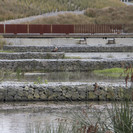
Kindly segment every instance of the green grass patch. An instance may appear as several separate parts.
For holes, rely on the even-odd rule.
[[[128,72],[131,73],[128,71],[125,72],[125,69],[121,68],[110,68],[110,69],[96,70],[92,71],[95,72],[93,73],[99,76],[104,76],[111,77],[115,78],[122,77],[126,76]]]
[[[14,53],[14,51],[6,51],[0,50],[0,53]]]

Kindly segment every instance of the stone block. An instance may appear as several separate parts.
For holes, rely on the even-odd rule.
[[[115,94],[115,91],[110,89],[108,89],[107,92],[107,99],[110,100],[114,100],[118,97],[116,95],[118,94]]]
[[[28,95],[28,100],[34,100],[34,96],[31,94]]]
[[[80,96],[78,92],[74,92],[76,93],[72,93],[72,100],[79,100],[80,98]]]
[[[15,95],[14,100],[18,101],[22,101],[22,97],[21,97],[17,95]]]
[[[35,92],[34,94],[34,98],[37,99],[41,98],[40,97],[39,94]]]
[[[40,100],[48,100],[47,96],[45,94],[41,94],[40,96]]]
[[[82,100],[86,100],[87,98],[87,93],[85,91],[81,91],[77,93],[79,93],[79,99]]]
[[[89,92],[88,93],[88,100],[96,100],[97,99],[97,95],[95,95],[95,92],[91,91]]]

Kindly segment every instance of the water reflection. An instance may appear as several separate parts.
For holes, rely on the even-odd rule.
[[[0,128],[0,133],[37,133],[36,129],[37,130],[41,130],[40,131],[46,128],[45,126],[49,123],[55,123],[59,122],[56,120],[59,118],[67,118],[67,119],[72,117],[72,112],[81,110],[82,111],[84,109],[88,110],[89,109],[89,105],[92,104],[96,105],[97,108],[102,108],[107,104],[106,102],[102,103],[92,102],[94,103],[86,102],[75,102],[71,103],[65,102],[58,102],[54,103],[44,102],[35,102],[31,103],[23,102],[21,103],[1,103],[0,106],[0,123],[1,121]]]
[[[16,77],[16,73],[13,73],[7,76],[2,80],[5,81],[15,81],[30,82],[34,82],[40,80],[42,80],[39,82],[45,82],[47,80],[49,82],[95,82],[99,81],[110,82],[116,82],[124,80],[122,79],[118,79],[114,78],[95,75],[93,72],[82,72],[78,71],[74,72],[70,72],[64,71],[66,72],[54,72],[46,73],[42,72],[34,73],[36,72],[32,73],[24,73],[22,76],[20,72],[19,78],[17,75]]]

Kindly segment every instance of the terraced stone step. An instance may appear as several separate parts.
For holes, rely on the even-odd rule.
[[[133,66],[133,60],[125,58],[125,59],[105,59],[98,60],[94,59],[30,59],[12,60],[0,60],[0,69],[3,70],[8,70],[17,71],[15,70],[20,69],[26,71],[61,71],[89,71],[99,69],[109,68],[127,66]]]
[[[37,85],[33,84],[11,84],[7,83],[9,84],[1,84],[0,87],[0,101],[43,101],[41,100],[48,101],[77,101],[81,100],[85,101],[94,100],[98,101],[101,100],[101,101],[106,100],[104,101],[111,100],[119,100],[128,99],[130,98],[129,92],[129,90],[122,86],[111,86],[111,88],[110,90],[110,86],[100,86],[102,89],[94,91],[94,87],[93,84],[89,84],[85,83],[75,84],[75,85],[71,83],[66,85],[64,84],[56,84],[58,83],[52,84],[41,84]]]
[[[18,53],[14,53],[0,52],[0,59],[55,59],[64,58],[64,53],[62,52],[55,52],[57,53],[53,52],[55,53],[51,52],[28,52]]]
[[[58,46],[58,52],[133,52],[133,46],[129,46],[111,45],[101,46],[97,46],[81,45],[70,45],[66,46]],[[20,45],[22,46],[18,45],[7,45],[2,48],[7,51],[22,52],[50,52],[54,50],[55,46],[31,46],[33,45],[28,46]]]

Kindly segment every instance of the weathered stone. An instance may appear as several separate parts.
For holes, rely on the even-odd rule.
[[[28,100],[34,100],[34,96],[30,94],[28,96]]]
[[[120,100],[132,98],[132,92],[131,89],[124,89],[121,87],[111,87],[106,89],[94,91],[93,91],[89,89],[93,86],[81,85],[76,85],[70,86],[72,85],[60,86],[62,85],[58,86],[48,87],[40,85],[29,85],[28,89],[25,89],[26,84],[25,86],[21,87],[22,86],[9,86],[1,87],[0,85],[0,101],[8,101],[13,100],[24,101],[28,100],[32,101],[37,100],[107,100],[122,99]],[[40,88],[41,86],[41,89],[37,89]],[[85,89],[83,88],[88,87]],[[59,87],[59,92],[58,90]],[[44,91],[43,89],[44,87]],[[131,96],[129,96],[130,94]],[[57,89],[54,89],[55,88]]]
[[[72,94],[69,90],[67,93],[63,93],[63,96],[70,99],[72,98]]]
[[[18,92],[17,90],[17,95],[21,97],[24,96],[23,90],[19,90]]]
[[[14,99],[14,97],[12,96],[8,96],[4,99],[7,101],[13,101]]]
[[[115,100],[116,99],[116,95],[112,89],[108,89],[107,94],[107,99],[112,100],[110,99]]]
[[[47,100],[47,96],[45,94],[41,94],[40,97],[41,100]]]
[[[81,91],[80,93],[79,91],[79,97],[81,100],[85,100],[87,97],[87,93],[85,91]]]
[[[27,60],[1,60],[0,63],[0,69],[4,69],[5,70],[9,69],[10,70],[15,71],[18,66],[21,70],[28,71],[42,70],[49,71],[67,71],[65,70],[72,71],[88,71],[92,70],[108,68],[117,67],[121,67],[121,64],[119,63],[123,62],[125,64],[133,64],[133,60],[131,59],[123,59],[117,60],[119,59],[101,60],[91,60],[85,59],[87,60],[81,59],[72,59],[74,60],[68,59],[62,59],[56,60],[52,59],[46,60],[40,60],[38,59],[34,60],[31,59]],[[70,89],[74,88],[72,87],[73,88],[68,88]]]
[[[57,53],[49,52],[42,52],[44,53],[40,52],[25,52],[13,53],[1,52],[0,55],[0,59],[57,59],[64,58],[64,53],[62,52],[55,52]]]
[[[34,95],[35,99],[39,99],[40,97],[38,93],[34,93]]]
[[[38,94],[39,92],[39,90],[37,88],[33,91],[36,91],[34,92]]]
[[[59,100],[67,100],[68,101],[72,99],[67,98],[64,96],[60,96],[56,99]]]
[[[97,95],[94,95],[96,94],[92,91],[91,91],[87,94],[89,94],[88,97],[88,99],[92,100],[97,99]]]
[[[29,92],[28,94],[28,91],[23,91],[23,96],[28,96]]]
[[[44,95],[46,93],[43,91],[39,91],[39,95]]]
[[[100,90],[99,100],[106,100],[107,96],[107,92],[103,90]]]
[[[22,97],[17,95],[15,95],[14,100],[18,101],[22,100]]]
[[[52,95],[48,96],[48,100],[56,100],[59,96],[59,94],[57,93],[53,93]]]
[[[80,98],[78,97],[80,97],[78,92],[74,92],[76,93],[72,93],[72,100],[79,100]]]
[[[68,52],[100,52],[98,51],[105,52],[131,52],[133,51],[133,47],[131,46],[117,46],[113,47],[107,46],[100,46],[102,47],[93,46],[81,45],[83,46],[79,45],[74,45],[72,46],[62,46],[58,47],[58,52],[63,52],[61,51]],[[3,48],[4,50],[9,51],[9,50],[17,52],[34,52],[40,52],[38,53],[40,57],[41,56],[44,56],[46,53],[44,55],[44,52],[51,52],[54,48],[54,46],[28,46],[24,45],[20,47],[21,46],[15,45],[5,45]],[[48,53],[48,58],[49,57],[52,55],[57,54],[57,51],[56,53]],[[31,55],[31,53],[28,53],[28,56]],[[32,57],[33,55],[33,53],[32,53]],[[42,51],[43,53],[41,53]],[[50,56],[49,55],[50,54]]]
[[[16,94],[16,90],[11,89],[13,90],[11,91],[12,90],[8,91],[7,95],[10,96],[15,96]]]
[[[0,93],[0,100],[3,101],[4,100],[4,96],[3,93]]]
[[[28,90],[29,94],[34,94],[34,89],[31,88]]]

